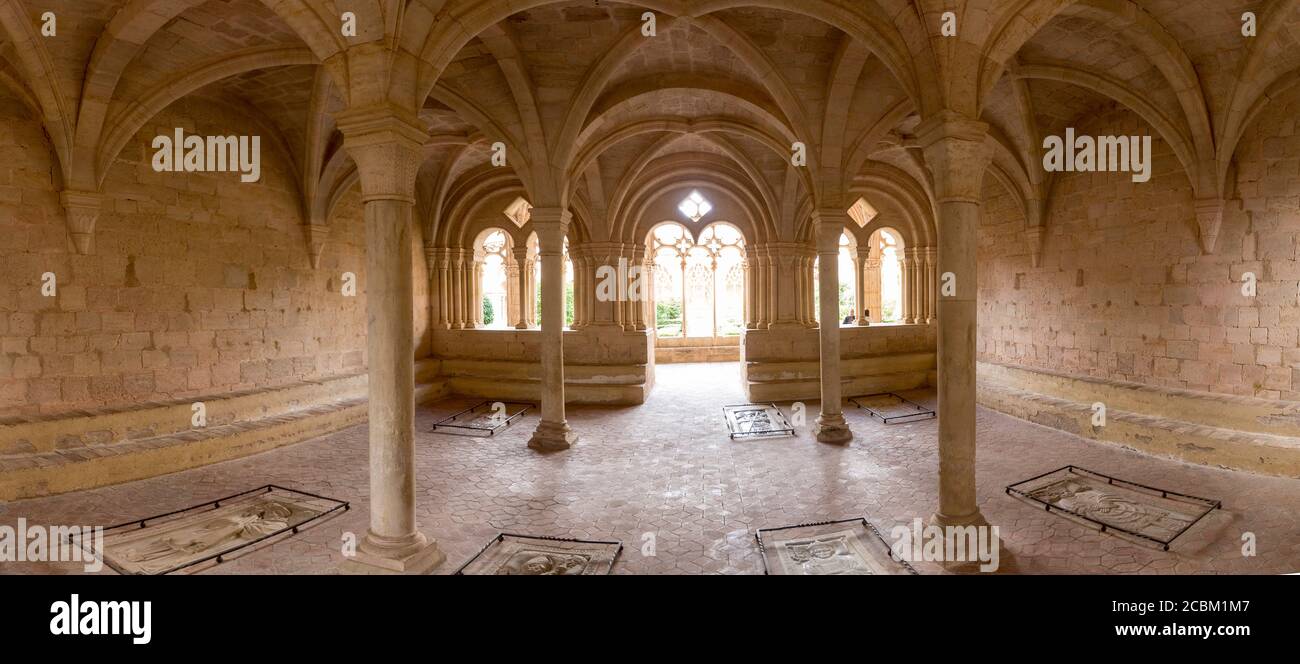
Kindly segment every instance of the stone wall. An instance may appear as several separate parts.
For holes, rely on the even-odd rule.
[[[1033,267],[1020,213],[1000,185],[987,177],[981,234],[978,349],[981,361],[1174,388],[1284,400],[1300,400],[1300,350],[1298,346],[1300,267],[1296,253],[1297,217],[1300,213],[1300,138],[1294,128],[1300,97],[1293,93],[1271,103],[1247,132],[1240,146],[1216,250],[1205,256],[1199,247],[1192,190],[1185,172],[1165,143],[1132,113],[1117,107],[1078,127],[1080,134],[1105,135],[1153,134],[1156,159],[1151,181],[1133,184],[1128,174],[1060,174],[1053,190],[1041,267]],[[1241,282],[1248,271],[1259,277],[1258,297],[1244,297]]]
[[[841,328],[841,373],[844,397],[850,397],[890,391],[904,391],[934,384],[936,365],[936,331],[934,325],[874,325],[869,327],[847,326]],[[790,327],[748,331],[742,343],[742,366],[747,394],[755,402],[809,400],[820,399],[819,329]]]
[[[447,381],[452,391],[459,395],[496,399],[541,400],[541,347],[543,339],[541,330],[435,330],[432,350],[442,365],[441,378]],[[588,328],[564,333],[565,396],[568,403],[619,405],[636,405],[644,402],[654,384],[653,341],[649,333],[609,328]]]
[[[265,134],[222,106],[205,100],[182,100],[152,121],[129,143],[108,174],[93,255],[79,256],[69,248],[54,157],[39,125],[16,100],[0,97],[0,241],[0,416],[41,414],[235,392],[361,371],[365,365],[364,231],[358,194],[349,194],[331,221],[331,233],[318,270],[312,270],[300,214],[300,198],[288,157],[263,136],[261,182],[243,184],[236,173],[156,173],[151,166],[153,137],[183,127],[187,134]],[[429,351],[427,283],[423,253],[416,248],[416,326],[423,356]],[[345,299],[339,291],[343,271],[358,275],[359,296]],[[41,275],[50,271],[58,277],[58,297],[41,297]]]

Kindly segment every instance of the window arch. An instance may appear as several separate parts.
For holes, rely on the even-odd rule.
[[[855,321],[861,313],[855,312],[857,299],[857,277],[856,240],[846,232],[841,234],[839,245],[838,270],[839,294],[838,321],[845,321],[852,315]],[[813,260],[813,310],[814,320],[820,322],[820,257]]]
[[[684,225],[669,221],[651,230],[648,241],[653,261],[653,295],[656,336],[662,339],[716,340],[740,336],[745,326],[745,241],[740,229],[722,221],[707,226],[696,239]]]
[[[511,245],[510,236],[502,229],[490,228],[481,233],[475,246],[475,260],[478,265],[481,291],[475,303],[479,310],[479,321],[483,327],[490,329],[505,329],[509,327],[510,312],[508,308],[510,284],[509,279],[509,270]]]
[[[880,256],[881,302],[881,321],[887,323],[901,322],[904,318],[903,276],[902,265],[904,246],[898,233],[890,229],[883,229],[876,232],[874,240]]]
[[[565,279],[565,328],[571,328],[575,321],[575,275],[574,266],[570,253],[569,237],[565,236],[563,246],[563,255]],[[542,271],[539,259],[534,278],[534,312],[535,320],[540,322],[542,318]],[[538,246],[536,233],[533,233],[529,240],[530,252]]]

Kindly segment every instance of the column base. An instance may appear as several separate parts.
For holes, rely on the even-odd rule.
[[[945,515],[937,512],[930,518],[930,524],[942,528],[963,528],[967,527],[986,528],[991,527],[978,509],[970,514],[958,516]],[[938,563],[944,570],[956,574],[978,574],[987,573],[981,568],[986,564],[978,560],[958,561],[951,561],[945,560]],[[1000,553],[1002,545],[999,540],[998,544]],[[999,554],[998,561],[1003,557]]]
[[[964,515],[947,515],[940,512],[934,513],[930,520],[931,525],[935,525],[941,527],[946,527],[950,526],[957,527],[973,526],[982,527],[990,525],[980,511],[977,508],[974,512]]]
[[[446,560],[446,556],[440,549],[436,541],[431,541],[422,533],[417,532],[413,538],[399,541],[388,540],[368,532],[358,545],[356,553],[342,564],[342,572],[349,574],[403,574],[420,575],[429,573],[440,565]]]
[[[816,420],[814,431],[815,437],[819,442],[831,444],[845,444],[853,440],[853,434],[842,414],[830,415],[832,416],[822,415]]]
[[[542,421],[538,426],[528,444],[529,448],[543,452],[565,451],[571,448],[578,441],[578,436],[565,422],[557,423]]]

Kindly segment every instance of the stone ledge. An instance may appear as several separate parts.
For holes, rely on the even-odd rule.
[[[329,433],[364,422],[367,416],[367,401],[363,395],[331,399],[318,404],[285,410],[278,405],[273,415],[112,443],[0,456],[0,500],[15,500],[93,488],[152,477],[255,454]],[[417,384],[415,399],[420,403],[447,396],[448,388],[443,380]],[[80,415],[60,420],[45,420],[42,424],[63,422],[70,426]],[[234,398],[247,398],[249,394],[241,394]],[[416,372],[427,375],[427,369]]]
[[[977,367],[980,382],[1007,385],[1069,401],[1106,403],[1109,409],[1117,409],[1217,428],[1289,437],[1300,437],[1300,403],[1197,391],[1059,372],[980,362]]]
[[[993,378],[981,376],[977,398],[981,405],[1015,417],[1086,438],[1116,444],[1140,452],[1198,464],[1300,479],[1300,438],[1218,427],[1127,410],[1109,402],[1107,408],[1107,427],[1092,427],[1092,404],[1103,399],[1088,398],[1080,401],[1020,389]]]

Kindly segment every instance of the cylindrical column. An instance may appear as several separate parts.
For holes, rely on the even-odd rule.
[[[924,122],[916,131],[935,182],[938,218],[938,272],[953,275],[955,292],[940,296],[937,303],[939,434],[939,507],[931,521],[939,525],[981,525],[987,523],[977,507],[975,465],[976,439],[976,330],[977,258],[981,187],[988,156],[985,140],[988,126],[947,110]]]
[[[529,309],[532,305],[530,282],[530,275],[527,245],[515,246],[516,261],[518,265],[516,289],[518,293],[515,329],[523,330],[529,329]]]
[[[563,332],[565,324],[565,286],[563,252],[563,241],[572,215],[563,208],[539,208],[532,209],[532,220],[538,236],[540,258],[542,266],[542,377],[541,422],[529,442],[529,447],[541,451],[554,451],[568,449],[576,442],[576,434],[569,428],[565,414],[565,396],[563,354]]]
[[[840,366],[840,344],[841,328],[839,316],[838,287],[840,244],[844,223],[848,218],[847,212],[834,209],[818,210],[814,220],[818,257],[818,279],[821,405],[821,413],[816,422],[815,433],[817,440],[824,443],[843,444],[852,440],[852,433],[842,413],[842,390]]]
[[[363,195],[367,248],[367,333],[369,410],[370,526],[350,563],[397,572],[424,572],[441,563],[446,556],[417,529],[415,513],[413,276],[411,221],[418,159],[428,131],[416,116],[385,107],[347,110],[337,116],[338,126],[345,137],[345,147],[357,164]]]

